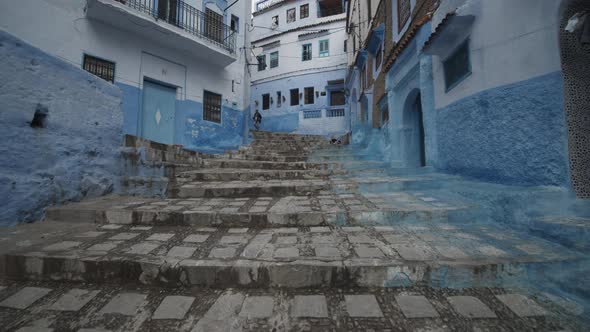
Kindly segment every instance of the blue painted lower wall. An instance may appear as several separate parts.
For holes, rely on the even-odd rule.
[[[569,185],[567,146],[567,135],[563,107],[563,81],[560,71],[547,75],[481,92],[463,99],[436,111],[438,159],[434,162],[437,168],[494,182],[527,185]]]
[[[66,201],[98,196],[117,190],[119,176],[122,168],[119,148],[122,143],[123,114],[121,110],[121,91],[115,86],[25,43],[20,39],[0,30],[0,71],[2,75],[0,86],[0,156],[0,225],[10,225],[20,222],[38,220],[46,207]],[[30,124],[39,105],[47,110],[46,124],[45,128],[32,128]]]
[[[222,106],[222,119],[221,124],[203,120],[203,104],[197,101],[189,100],[177,100],[176,106],[174,136],[174,144],[182,145],[186,149],[209,153],[218,153],[228,150],[238,149],[244,142],[245,133],[244,116],[249,112]],[[123,92],[123,98],[124,122],[123,127],[125,134],[128,134],[141,137],[141,92],[139,88],[121,83],[116,84]]]

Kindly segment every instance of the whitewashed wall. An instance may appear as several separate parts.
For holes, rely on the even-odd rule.
[[[442,2],[433,19],[433,30],[447,13],[459,7],[458,15],[475,15],[476,19],[470,34],[470,53],[472,74],[451,90],[446,93],[442,61],[446,55],[433,57],[433,76],[436,108],[441,108],[463,98],[485,90],[521,81],[560,70],[560,59],[558,49],[558,14],[560,1],[550,0],[498,0],[490,1],[474,0],[468,1],[448,0]],[[455,45],[449,45],[450,50]],[[555,13],[547,16],[546,13]]]

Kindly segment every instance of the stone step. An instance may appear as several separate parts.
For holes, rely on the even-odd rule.
[[[147,286],[108,285],[48,282],[20,282],[4,281],[0,297],[3,305],[0,309],[4,331],[17,331],[55,332],[64,331],[92,332],[123,331],[129,332],[158,331],[200,332],[223,331],[298,331],[307,327],[311,331],[329,330],[336,325],[341,332],[366,331],[392,331],[411,326],[413,331],[432,331],[442,324],[450,331],[484,331],[491,327],[498,331],[555,331],[560,330],[583,331],[579,317],[565,319],[566,315],[560,313],[558,304],[538,293],[516,292],[499,288],[489,289],[472,288],[457,290],[420,287],[383,289],[375,290],[366,288],[354,289],[343,288],[302,290],[296,289],[255,289],[221,290],[208,288],[176,289],[155,288]]]
[[[573,216],[545,216],[534,219],[529,225],[529,228],[533,234],[555,241],[565,246],[579,250],[586,251],[590,249],[590,218],[586,218]]]
[[[169,191],[169,198],[197,198],[206,197],[210,198],[217,197],[251,197],[268,196],[272,197],[289,196],[295,196],[316,194],[323,190],[328,190],[332,187],[328,180],[315,179],[311,180],[259,180],[247,181],[195,182],[181,183],[175,188]]]
[[[250,131],[250,133],[255,139],[278,138],[287,138],[305,140],[327,140],[326,136],[316,135],[298,134],[279,132],[257,131]]]
[[[304,162],[308,159],[306,155],[283,155],[273,154],[269,152],[267,153],[230,153],[216,156],[212,156],[212,158],[225,159],[245,160],[258,161],[286,162]]]
[[[210,168],[206,169],[198,169],[184,172],[177,174],[177,181],[240,181],[263,180],[278,180],[301,179],[326,179],[331,175],[341,175],[347,172],[340,170],[279,170],[257,169],[234,169],[224,168],[225,169]]]
[[[148,199],[133,197],[125,197],[113,195],[97,199],[50,208],[46,212],[46,219],[75,222],[82,220],[98,223],[148,225],[177,225],[255,227],[312,226],[337,224],[347,225],[394,223],[406,221],[435,222],[446,222],[450,220],[457,220],[473,208],[459,202],[451,202],[427,196],[415,196],[403,193],[373,194],[333,194],[323,191],[320,195],[308,197],[302,196],[239,198]]]
[[[198,164],[199,167],[204,168],[229,168],[234,169],[238,168],[249,169],[263,169],[286,170],[316,170],[339,169],[339,164],[321,163],[293,162],[281,162],[259,161],[228,159],[203,159]]]
[[[96,283],[141,284],[164,287],[184,287],[201,286],[221,288],[255,287],[264,289],[270,287],[299,288],[348,287],[387,287],[424,285],[434,287],[475,287],[514,286],[545,265],[579,260],[581,256],[560,246],[536,238],[486,226],[463,228],[449,224],[423,225],[409,223],[396,226],[283,228],[272,229],[218,228],[140,227],[110,225],[99,227],[86,223],[87,227],[71,231],[67,223],[47,222],[42,239],[27,234],[40,232],[34,227],[26,227],[26,234],[11,237],[2,244],[6,249],[0,257],[0,272],[4,278],[15,280],[66,280]],[[53,227],[54,231],[47,232],[47,227]],[[5,234],[14,230],[2,230]]]

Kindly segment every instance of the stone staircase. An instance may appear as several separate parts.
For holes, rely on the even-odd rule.
[[[15,309],[14,299],[21,291],[40,292],[39,299],[23,306],[31,311],[10,322],[10,329],[32,326],[38,328],[49,303],[62,300],[55,295],[50,301],[40,289],[56,290],[73,299],[62,283],[71,284],[83,294],[102,291],[95,308],[84,322],[66,327],[55,320],[50,327],[65,331],[97,326],[111,331],[138,331],[148,327],[158,330],[214,331],[263,330],[388,330],[402,322],[410,331],[443,326],[456,330],[505,326],[523,330],[558,330],[562,325],[548,312],[563,312],[544,297],[533,299],[504,290],[532,280],[529,271],[578,260],[579,254],[552,242],[501,228],[464,220],[476,205],[432,190],[457,178],[429,171],[398,170],[392,175],[387,163],[347,147],[330,145],[323,137],[261,132],[254,132],[252,145],[219,155],[208,155],[130,138],[126,154],[137,163],[148,160],[152,171],[133,175],[138,188],[153,181],[144,179],[146,175],[162,178],[161,192],[166,197],[112,196],[47,209],[45,222],[0,231],[0,272],[11,292],[0,296],[11,304],[0,306]],[[487,317],[485,324],[464,322],[465,317]],[[125,307],[137,302],[129,314],[111,306]],[[195,305],[193,295],[209,300]],[[341,299],[332,292],[349,294]],[[448,287],[462,290],[445,293]],[[117,318],[105,322],[106,314]],[[152,294],[158,290],[167,297]],[[167,326],[156,319],[167,319]],[[181,311],[180,317],[169,312]]]

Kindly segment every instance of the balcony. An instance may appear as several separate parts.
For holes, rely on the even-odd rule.
[[[133,33],[159,45],[187,52],[214,64],[225,67],[237,60],[236,51],[236,39],[237,33],[231,30],[230,26],[223,23],[223,16],[213,12],[202,12],[180,0],[88,0],[87,13],[88,17],[126,31]]]

